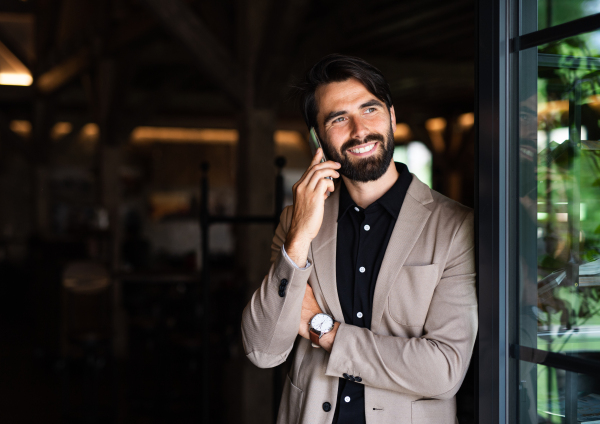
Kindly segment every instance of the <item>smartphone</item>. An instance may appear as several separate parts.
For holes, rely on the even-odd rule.
[[[316,131],[314,127],[311,127],[311,128],[309,132],[309,144],[313,158],[316,153],[316,152],[320,147],[322,150],[322,146]],[[320,163],[326,162],[327,160],[323,149],[323,153],[322,158]],[[331,180],[333,179],[330,177],[324,177]]]
[[[322,148],[322,146],[316,131],[314,127],[311,127],[309,134],[309,143],[311,151],[313,158],[319,148]],[[327,161],[327,159],[323,151],[323,156],[321,162],[322,163],[326,161]]]

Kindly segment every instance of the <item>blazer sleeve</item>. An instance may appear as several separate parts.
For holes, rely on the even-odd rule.
[[[261,368],[268,368],[276,366],[285,361],[291,350],[298,333],[301,316],[301,310],[307,282],[312,269],[312,265],[301,270],[282,254],[282,247],[291,222],[292,207],[286,207],[282,213],[279,224],[276,230],[271,248],[271,266],[269,271],[245,308],[242,315],[242,337],[245,354],[252,363]],[[281,283],[283,279],[287,280],[283,297],[279,295]]]
[[[341,323],[336,335],[325,375],[340,377],[345,373],[361,377],[364,385],[388,390],[431,398],[452,398],[460,387],[469,366],[477,330],[477,302],[475,284],[475,268],[473,222],[473,213],[469,212],[458,228],[451,245],[443,273],[433,295],[425,323],[423,336],[411,338],[377,335],[367,329]]]

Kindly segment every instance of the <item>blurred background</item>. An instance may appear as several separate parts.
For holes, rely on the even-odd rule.
[[[290,86],[322,56],[335,52],[360,56],[380,69],[391,85],[398,124],[394,157],[434,189],[472,208],[474,199],[474,80],[475,18],[473,1],[309,0],[1,0],[0,7],[0,388],[2,423],[271,423],[279,399],[282,370],[259,370],[245,360],[240,335],[241,310],[268,270],[271,238],[279,210],[292,201],[291,188],[310,162],[306,128],[297,106],[290,98]]]

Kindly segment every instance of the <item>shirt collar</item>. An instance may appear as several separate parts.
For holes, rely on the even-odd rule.
[[[339,222],[350,208],[357,207],[349,194],[349,193],[342,178],[341,180],[339,189],[340,189],[339,205],[338,212],[338,216],[337,220]]]
[[[365,209],[366,213],[380,205],[384,207],[390,215],[397,219],[405,197],[412,180],[412,175],[405,164],[398,162],[393,162],[399,174],[398,178],[390,189],[376,201]],[[338,222],[346,213],[351,208],[357,207],[350,195],[342,179],[340,186],[340,196],[338,214]]]

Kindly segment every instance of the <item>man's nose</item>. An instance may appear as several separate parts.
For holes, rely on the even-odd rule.
[[[354,118],[356,119],[352,119],[353,128],[352,129],[351,137],[354,138],[362,140],[363,139],[369,134],[369,130],[364,124],[360,118]]]

